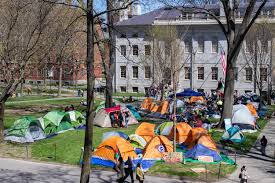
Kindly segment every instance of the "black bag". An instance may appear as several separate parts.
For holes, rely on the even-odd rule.
[[[239,173],[239,179],[243,178],[242,177],[241,173]]]

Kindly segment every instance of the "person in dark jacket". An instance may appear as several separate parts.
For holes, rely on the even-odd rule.
[[[128,159],[125,163],[124,169],[125,171],[125,175],[123,179],[124,182],[128,177],[130,174],[131,179],[131,183],[134,183],[133,168],[133,163],[131,157],[128,157]]]
[[[260,141],[261,145],[261,151],[262,155],[266,155],[266,152],[267,140],[265,136],[264,135]]]

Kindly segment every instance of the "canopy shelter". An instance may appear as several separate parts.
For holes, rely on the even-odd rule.
[[[189,88],[187,89],[184,90],[184,91],[177,93],[176,92],[176,97],[185,97],[200,96],[204,96],[202,93],[196,92],[193,90]],[[172,98],[174,95],[173,94],[168,97]]]

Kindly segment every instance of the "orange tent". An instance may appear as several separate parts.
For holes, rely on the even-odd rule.
[[[116,160],[115,157],[116,151],[120,151],[119,152],[124,161],[126,161],[130,155],[133,159],[135,159],[137,158],[137,154],[135,153],[134,149],[130,143],[126,140],[125,139],[118,136],[114,136],[107,139],[100,144],[93,154],[93,156],[95,156],[99,157],[103,159],[114,161]]]
[[[144,159],[159,159],[163,158],[163,153],[166,152],[173,152],[173,146],[169,140],[166,137],[162,136],[155,136],[155,137],[151,139],[151,140],[147,145],[144,151],[143,158]]]
[[[197,144],[201,144],[208,148],[217,152],[218,152],[215,142],[213,140],[210,135],[202,135],[198,140]]]
[[[201,96],[192,96],[190,99],[189,103],[195,103],[199,101],[205,102],[204,98]]]
[[[184,122],[183,122],[176,124],[176,141],[179,143],[184,143],[187,139],[189,135],[190,132],[191,134],[192,127],[188,124]],[[173,139],[174,137],[174,130],[172,129],[169,135],[169,139]]]
[[[258,115],[256,109],[253,104],[249,103],[246,105],[251,113],[254,117],[258,117]]]
[[[169,102],[167,101],[162,101],[161,105],[158,112],[161,112],[159,113],[164,114],[168,112],[169,104]]]
[[[144,122],[142,123],[141,123],[139,127],[136,129],[135,134],[139,135],[140,136],[148,143],[155,135],[154,131],[155,125],[156,124],[153,124]]]
[[[201,127],[196,127],[198,128],[193,128],[189,134],[185,142],[186,145],[190,145],[188,146],[191,147],[195,144],[196,144],[199,138],[204,135],[208,135],[208,131],[205,129]]]
[[[152,102],[153,104],[153,99],[151,98],[147,98],[142,102],[141,106],[141,110],[142,109],[150,110],[151,108]]]

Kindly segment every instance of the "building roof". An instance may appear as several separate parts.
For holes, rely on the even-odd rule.
[[[178,9],[181,9],[181,7],[177,8],[171,8],[163,7],[141,15],[137,16],[135,16],[126,20],[121,21],[116,23],[116,26],[122,26],[141,25],[150,25],[154,24],[154,21],[157,20],[166,20],[177,19],[181,17],[182,16],[182,12]],[[218,12],[220,11],[220,5],[218,4],[211,4],[203,7],[206,7],[204,8],[211,9]],[[274,9],[275,7],[275,2],[267,2],[265,6],[265,8],[270,8]],[[197,19],[198,18],[201,16],[201,18],[204,18],[206,16],[201,14],[201,15],[196,15]],[[240,6],[240,8],[244,8],[245,6],[245,4],[241,3]],[[189,10],[187,9],[189,12],[190,10],[189,8]],[[193,10],[191,11],[195,11],[197,10]],[[184,6],[187,7],[189,6]]]

